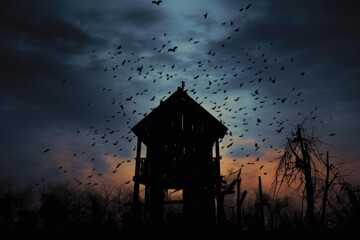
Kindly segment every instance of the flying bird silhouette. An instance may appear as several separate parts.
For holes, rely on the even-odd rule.
[[[162,1],[163,0],[159,0],[157,1],[152,1],[153,4],[160,5],[160,4]]]
[[[139,76],[142,72],[143,68],[143,66],[139,67],[137,67],[137,71],[139,72]]]
[[[176,46],[172,47],[174,48],[170,48],[169,47],[168,52],[175,52],[178,47]]]

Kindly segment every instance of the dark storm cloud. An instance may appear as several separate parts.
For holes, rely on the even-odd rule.
[[[111,21],[120,24],[124,27],[131,29],[140,30],[138,31],[145,30],[149,27],[153,27],[158,24],[166,21],[166,16],[163,11],[156,9],[139,6],[135,7],[134,6],[130,6],[126,8],[121,8],[109,11],[109,15],[111,16]]]
[[[33,2],[19,0],[8,2],[1,8],[0,13],[1,27],[7,37],[4,41],[10,37],[16,42],[7,41],[7,43],[20,48],[32,47],[55,48],[62,52],[65,51],[75,52],[84,49],[85,45],[95,43],[99,40],[93,38],[82,29],[76,26],[62,17],[61,9],[59,3],[55,1],[31,1]]]
[[[93,74],[75,65],[73,58],[80,54],[88,53],[90,55],[92,49],[102,49],[107,48],[112,39],[117,38],[138,52],[139,48],[146,48],[147,40],[137,45],[138,49],[134,49],[132,45],[137,37],[136,32],[130,33],[134,26],[147,27],[143,24],[152,24],[160,20],[161,14],[141,8],[131,8],[111,9],[105,13],[94,8],[86,9],[71,8],[70,4],[57,1],[12,1],[5,4],[1,11],[1,28],[4,32],[4,36],[1,41],[2,54],[0,58],[2,63],[1,83],[4,96],[11,95],[21,99],[41,105],[63,100],[59,91],[64,87],[58,85],[63,79],[67,79],[67,83],[77,84],[84,90],[79,94],[74,91],[75,85],[66,93],[68,97],[77,96],[69,102],[77,102],[81,95],[88,94],[84,98],[89,98],[96,90],[92,90],[94,82],[85,74]],[[98,38],[100,29],[96,24],[113,25],[118,25],[128,33],[119,36],[111,36],[109,32]],[[101,68],[105,64],[92,62],[94,58],[90,63],[92,68],[96,67]],[[97,19],[89,29],[86,24],[88,19]],[[89,31],[95,29],[99,31]]]
[[[355,9],[360,4],[352,0],[346,4],[336,1],[263,1],[252,5],[253,17],[244,19],[244,14],[240,14],[234,19],[235,25],[240,25],[240,30],[238,34],[233,34],[233,29],[237,27],[228,28],[228,33],[233,35],[231,41],[225,41],[225,37],[219,41],[213,42],[211,47],[216,48],[223,43],[227,46],[220,53],[229,55],[236,49],[252,47],[262,46],[257,56],[251,56],[257,60],[261,60],[260,54],[265,52],[269,62],[276,57],[278,68],[282,65],[288,66],[291,58],[295,59],[294,64],[300,72],[314,73],[311,77],[303,79],[305,85],[311,86],[315,89],[339,88],[341,83],[341,88],[346,88],[344,92],[334,96],[340,98],[352,96],[359,100],[359,96],[356,92],[359,87],[358,72],[359,59],[357,56],[360,51],[358,43],[360,34],[354,28],[360,19]],[[287,76],[292,78],[298,75],[294,74]],[[270,41],[274,43],[273,47],[269,46]]]
[[[263,1],[253,6],[255,17],[249,19],[247,18],[241,28],[241,34],[233,41],[231,46],[249,44],[257,44],[273,42],[277,43],[279,48],[286,51],[301,51],[306,50],[310,52],[318,49],[327,48],[328,56],[332,56],[332,60],[335,60],[334,54],[339,53],[343,55],[349,56],[349,50],[354,50],[359,39],[359,35],[358,31],[354,31],[354,26],[360,19],[359,15],[354,10],[359,4],[354,1],[350,1],[349,4],[344,4],[338,1]],[[234,21],[236,23],[242,23],[244,17],[240,13]]]
[[[80,28],[75,26],[66,20],[61,18],[61,14],[55,5],[56,2],[42,1],[12,1],[7,3],[0,9],[0,26],[2,30],[1,49],[2,53],[0,57],[2,63],[1,82],[3,91],[19,89],[19,85],[31,88],[39,82],[39,77],[48,77],[49,78],[44,84],[56,76],[60,77],[64,70],[63,68],[67,63],[66,59],[70,58],[72,55],[83,52],[89,46],[101,43],[100,39],[95,38]]]
[[[69,20],[71,12],[67,6],[55,1],[11,1],[3,5],[0,11],[0,27],[2,32],[1,45],[1,90],[2,140],[2,147],[8,150],[2,156],[2,164],[9,160],[14,164],[8,165],[8,172],[1,175],[5,177],[18,175],[20,177],[24,174],[23,179],[33,169],[44,162],[36,162],[38,156],[34,148],[42,149],[49,143],[49,139],[40,136],[36,142],[32,139],[45,129],[58,128],[64,126],[73,132],[96,123],[105,115],[107,107],[96,103],[104,101],[99,93],[101,89],[94,86],[94,78],[99,75],[90,71],[86,71],[87,67],[75,62],[76,57],[85,53],[91,54],[91,49],[96,49],[106,44],[106,40],[94,36],[93,32],[89,32]],[[63,133],[59,132],[59,136],[65,139],[67,130],[65,128]],[[91,100],[92,104],[86,110],[87,104]],[[33,160],[32,169],[27,167]]]

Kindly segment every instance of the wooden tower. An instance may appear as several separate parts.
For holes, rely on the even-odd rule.
[[[164,198],[165,192],[171,189],[182,190],[182,200],[175,202],[182,205],[182,221],[187,224],[196,225],[210,225],[219,223],[223,213],[223,199],[221,190],[222,178],[220,174],[220,162],[219,141],[226,134],[227,128],[187,94],[182,84],[177,90],[131,129],[138,138],[137,145],[134,181],[134,193],[133,197],[134,217],[139,221],[144,223],[160,224],[164,222],[164,205],[172,203]],[[140,203],[140,185],[144,185],[145,192],[144,201]],[[146,149],[140,149],[144,145]],[[141,156],[142,152],[147,155]]]

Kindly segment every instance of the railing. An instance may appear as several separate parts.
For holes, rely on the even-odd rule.
[[[139,163],[138,174],[134,179],[134,181],[137,177],[139,181],[143,183],[144,182],[148,172],[149,172],[149,163],[145,160],[148,158],[144,157],[140,157],[142,158],[138,158]],[[213,177],[216,183],[217,182],[221,182],[222,178],[222,176],[213,168],[215,171],[212,172]],[[218,164],[218,162],[221,158],[221,156],[217,157],[212,157],[211,162],[213,165]]]

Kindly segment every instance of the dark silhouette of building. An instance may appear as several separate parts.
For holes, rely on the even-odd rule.
[[[134,182],[133,208],[134,219],[143,223],[160,224],[166,221],[164,209],[166,204],[182,204],[181,222],[194,226],[201,225],[215,225],[220,223],[223,216],[223,199],[224,193],[221,189],[223,185],[223,178],[220,174],[220,160],[219,141],[226,134],[227,128],[187,94],[183,84],[177,90],[131,129],[138,138],[137,143],[135,174],[133,178]],[[164,198],[167,190],[182,190],[182,200],[170,201]],[[144,185],[145,192],[144,201],[140,201],[140,185]],[[147,155],[142,158],[142,154]],[[144,144],[145,148],[141,149]]]

